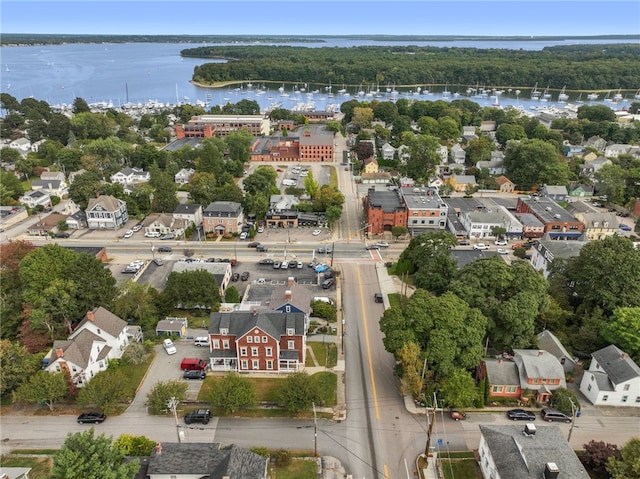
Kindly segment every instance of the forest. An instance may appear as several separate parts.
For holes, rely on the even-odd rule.
[[[208,63],[195,67],[192,80],[202,84],[213,84],[217,82],[242,81],[298,82],[324,85],[375,86],[392,86],[401,87],[439,85],[448,85],[452,88],[479,86],[530,88],[536,83],[558,90],[564,87],[571,91],[583,91],[621,89],[635,92],[640,86],[640,44],[613,44],[609,45],[576,45],[568,47],[549,47],[539,51],[496,49],[421,47],[413,46],[369,46],[342,48],[336,47],[309,48],[286,46],[207,46],[185,49],[180,53],[185,57],[227,59],[227,63]]]

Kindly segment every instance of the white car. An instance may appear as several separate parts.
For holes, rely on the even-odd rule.
[[[389,246],[388,242],[382,241],[383,242],[378,242],[374,244],[381,248],[385,248],[389,247]]]
[[[134,232],[131,230],[127,230],[124,234],[123,238],[131,238],[133,236]]]
[[[494,244],[498,246],[507,246],[507,244],[508,244],[506,240],[498,240],[494,241]]]
[[[132,231],[135,232],[137,232],[141,230],[142,226],[141,224],[137,224],[132,227]]]
[[[264,226],[259,226],[257,231],[259,232],[257,233],[263,233],[264,231]]]
[[[145,232],[145,234],[144,236],[148,238],[158,238],[161,236],[159,232],[149,231],[150,232]]]
[[[483,243],[473,244],[473,249],[478,250],[486,250],[490,248],[489,245],[487,245]]]
[[[509,254],[509,251],[505,249],[501,248],[498,248],[497,251],[498,254],[505,255]]]
[[[317,229],[313,231],[312,234],[314,236],[320,235],[322,231],[319,229]]]
[[[171,355],[177,353],[177,350],[174,344],[171,339],[167,338],[168,339],[164,339],[163,344],[164,349],[166,350],[167,354]]]

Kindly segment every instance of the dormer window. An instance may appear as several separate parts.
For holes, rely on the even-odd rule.
[[[228,335],[228,329],[226,328],[221,328],[220,330],[220,334],[226,335],[227,333]]]
[[[288,328],[287,331],[287,335],[293,335],[295,334],[295,330],[292,328]]]

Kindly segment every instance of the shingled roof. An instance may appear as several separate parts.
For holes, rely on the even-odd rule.
[[[220,334],[220,328],[227,329],[229,335],[239,337],[243,336],[248,332],[257,327],[277,340],[289,329],[294,329],[294,335],[304,335],[305,314],[301,313],[289,313],[266,311],[244,312],[246,311],[237,311],[228,313],[211,313],[209,332],[211,334]]]
[[[73,339],[75,337],[76,333],[83,329],[83,327],[88,321],[92,321],[98,328],[116,338],[121,334],[122,330],[126,328],[127,324],[124,320],[102,307],[97,307],[87,313],[84,318],[79,324],[69,339]]]
[[[615,385],[619,384],[640,376],[640,367],[624,352],[614,345],[610,345],[593,353],[592,356],[607,375],[610,381]]]

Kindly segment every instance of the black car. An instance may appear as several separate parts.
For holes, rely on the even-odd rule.
[[[383,297],[381,293],[375,293],[374,296],[374,301],[377,303],[383,303]]]
[[[274,260],[269,258],[266,258],[261,260],[257,263],[260,265],[272,265],[274,264]]]
[[[208,424],[212,416],[210,410],[206,409],[201,409],[187,413],[184,417],[185,423],[188,424],[197,423]]]
[[[158,248],[158,252],[172,252],[172,248],[168,246],[162,246]]]
[[[235,272],[235,274],[234,272],[231,278],[231,281],[236,282],[239,280],[239,275],[240,277],[239,273]]]
[[[256,247],[256,251],[259,252],[268,252],[268,247],[267,247],[263,245],[259,245]]]
[[[507,411],[506,415],[510,419],[515,421],[520,420],[534,421],[536,418],[535,414],[529,411],[522,409],[514,409]]]
[[[203,380],[206,378],[206,372],[203,370],[188,370],[183,373],[183,379],[187,379],[188,380],[192,379]]]
[[[248,243],[247,246],[249,248],[258,248],[256,247],[260,246],[260,242],[250,242],[252,243]]]
[[[378,245],[376,244],[372,244],[374,245],[368,245],[366,246],[366,250],[378,250],[380,249]]]
[[[70,237],[70,233],[65,232],[55,233],[55,238],[68,238]]]
[[[241,274],[240,279],[243,281],[247,281],[249,277],[249,272],[246,272],[246,271]]]
[[[104,413],[96,412],[88,412],[80,415],[77,419],[78,424],[87,424],[85,423],[97,424],[101,423],[105,421],[107,417]]]

